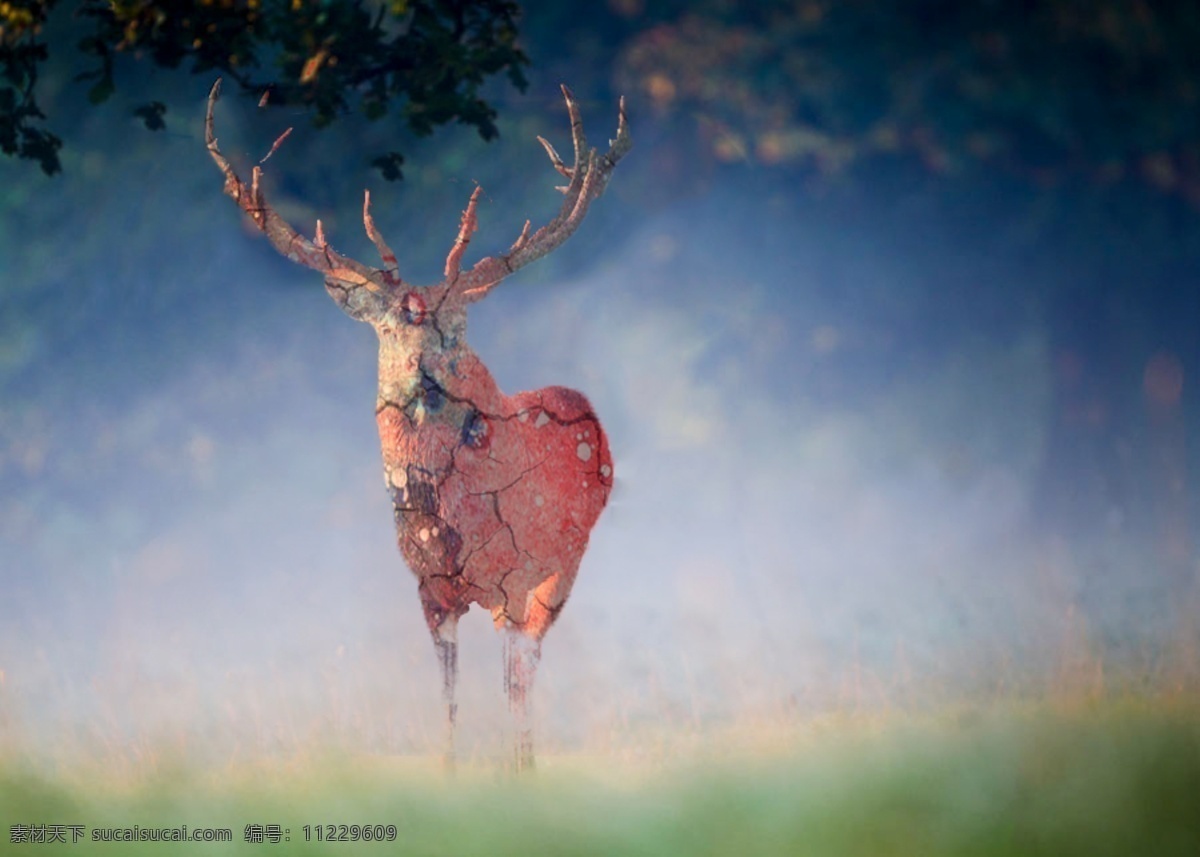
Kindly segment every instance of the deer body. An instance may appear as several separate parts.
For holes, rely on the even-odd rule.
[[[588,400],[577,391],[555,386],[506,397],[466,340],[466,308],[512,272],[554,249],[571,235],[630,146],[622,102],[617,137],[604,156],[587,149],[577,108],[569,90],[563,88],[571,121],[576,164],[569,168],[541,137],[556,170],[569,179],[560,215],[531,235],[528,225],[506,254],[484,258],[464,273],[460,262],[475,228],[480,189],[473,192],[447,259],[443,281],[431,286],[416,286],[399,279],[395,256],[374,226],[366,195],[363,221],[385,264],[376,269],[335,253],[325,240],[319,220],[313,241],[301,236],[267,204],[260,189],[261,168],[254,167],[250,186],[243,183],[219,149],[212,129],[219,80],[210,94],[206,124],[207,149],[225,176],[225,189],[284,256],[324,273],[327,292],[349,316],[373,325],[379,340],[379,384],[376,411],[387,488],[392,501],[400,551],[417,579],[420,601],[439,656],[447,714],[446,761],[452,765],[457,662],[456,623],[474,602],[491,612],[497,628],[505,631],[505,685],[516,724],[515,764],[518,769],[533,765],[527,701],[543,638],[569,596],[592,528],[605,505],[612,486],[613,466],[605,434]]]
[[[435,316],[401,312],[400,325],[432,328],[421,333],[434,341],[426,348],[410,330],[396,331],[394,319],[375,325],[380,339],[379,391],[376,408],[386,483],[392,499],[401,553],[418,578],[421,601],[432,632],[466,612],[471,602],[491,611],[498,627],[514,627],[540,641],[569,594],[592,527],[605,504],[612,484],[612,461],[600,423],[583,394],[557,386],[505,397],[485,366],[458,334],[438,331]]]

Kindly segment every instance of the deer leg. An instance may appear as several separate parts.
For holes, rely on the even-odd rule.
[[[455,745],[455,733],[457,706],[455,699],[455,690],[457,674],[457,646],[456,633],[458,616],[449,613],[443,621],[432,629],[433,637],[442,676],[442,695],[446,710],[445,737],[443,751],[443,763],[446,770],[450,771],[454,769],[456,760]]]
[[[505,630],[504,653],[504,681],[514,728],[514,771],[519,772],[534,769],[533,741],[530,705],[530,696],[537,665],[540,657],[540,641],[527,635],[519,627],[509,624]]]

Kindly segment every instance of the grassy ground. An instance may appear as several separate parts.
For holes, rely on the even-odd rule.
[[[655,752],[596,757],[543,757],[536,775],[515,780],[492,768],[471,765],[448,779],[432,761],[422,759],[305,759],[219,770],[162,765],[131,777],[83,767],[36,775],[29,764],[9,762],[0,775],[0,853],[291,854],[597,854],[1010,855],[1200,855],[1200,700],[1161,699],[1075,704],[1044,703],[997,712],[966,708],[934,715],[836,716],[663,742]],[[175,826],[231,828],[232,843],[114,844],[92,842],[92,831],[104,827]],[[304,825],[395,825],[395,845],[372,842],[330,843],[305,840]],[[13,825],[83,825],[80,844],[24,845],[12,843]],[[246,825],[278,825],[284,841],[261,844],[245,842]]]

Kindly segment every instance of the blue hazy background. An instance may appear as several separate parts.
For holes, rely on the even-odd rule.
[[[337,250],[371,264],[375,254],[360,225],[363,188],[407,279],[434,282],[475,182],[486,191],[468,261],[508,248],[526,218],[543,223],[558,209],[557,178],[534,136],[568,149],[569,131],[557,84],[573,86],[594,144],[614,133],[617,94],[626,94],[634,148],[575,237],[472,308],[468,338],[508,393],[558,383],[585,391],[609,431],[618,479],[567,607],[546,640],[534,701],[542,748],[551,753],[621,750],[649,736],[839,708],[905,708],[1124,683],[1196,682],[1196,404],[1199,232],[1195,126],[1153,75],[1099,118],[1036,87],[1044,68],[1012,60],[1025,101],[973,125],[931,94],[916,117],[874,104],[833,69],[870,67],[878,58],[860,46],[926,32],[920,14],[894,32],[867,27],[823,42],[801,37],[836,19],[828,3],[766,3],[799,29],[715,1],[688,6],[611,0],[579,15],[528,3],[521,27],[532,62],[526,93],[494,84],[501,138],[487,144],[465,127],[405,139],[406,181],[386,184],[364,162],[401,132],[351,115],[326,130],[229,92],[216,111],[221,148],[245,171],[289,124],[297,129],[265,166],[268,198],[299,229],[310,234],[318,216]],[[434,752],[442,735],[437,670],[413,584],[395,546],[374,424],[375,335],[337,311],[315,274],[280,259],[229,200],[202,142],[207,78],[131,65],[111,103],[90,107],[64,52],[41,100],[64,141],[64,174],[48,180],[31,163],[0,159],[0,740],[40,755],[96,751],[124,756],[154,745],[223,760],[316,746],[371,752]],[[500,645],[486,614],[471,612],[461,625],[463,753],[496,754],[503,722]],[[930,31],[926,67],[903,66],[916,93],[956,54],[953,33]],[[1069,157],[1034,150],[1028,115],[1065,129]],[[152,135],[129,112],[148,96],[168,102],[168,130]],[[1127,140],[1130,104],[1176,122]],[[992,155],[974,131],[1016,142]],[[1106,134],[1104,151],[1087,149],[1089,121]]]

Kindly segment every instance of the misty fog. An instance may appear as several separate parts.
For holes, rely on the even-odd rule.
[[[1060,527],[1040,495],[1092,489],[1046,482],[1057,356],[1029,284],[1073,276],[1043,253],[1036,265],[1021,257],[1022,241],[984,218],[965,224],[916,197],[846,198],[791,186],[762,171],[717,173],[705,191],[643,209],[627,183],[653,181],[654,119],[633,105],[634,149],[577,235],[550,258],[509,279],[471,311],[467,338],[508,394],[555,383],[585,391],[610,435],[617,480],[565,611],[546,639],[534,696],[540,746],[548,753],[621,749],[659,731],[695,730],[832,709],[910,708],[1105,681],[1104,672],[1168,670],[1193,589],[1161,552],[1151,465],[1131,465],[1144,486],[1079,528]],[[314,747],[366,753],[434,753],[442,734],[439,678],[415,583],[397,551],[374,423],[375,334],[337,311],[316,274],[280,259],[227,198],[201,140],[204,82],[189,80],[157,163],[117,155],[91,170],[85,153],[33,198],[7,201],[0,217],[10,255],[3,276],[37,279],[36,324],[4,333],[4,433],[0,456],[0,739],[32,755],[127,754],[152,746],[222,761]],[[487,192],[467,263],[508,246],[525,217],[546,219],[556,204],[555,179],[525,120],[507,122],[497,143],[470,142],[470,159],[507,158],[521,169],[489,184],[473,161],[419,180],[439,201],[428,209],[370,175],[305,199],[288,177],[319,184],[322,167],[290,140],[267,164],[268,194],[303,233],[320,217],[339,252],[374,263],[359,217],[362,187],[371,187],[376,220],[399,257],[403,277],[433,282],[475,179]],[[504,721],[500,641],[485,611],[472,610],[460,625],[462,754],[484,759],[498,752]],[[259,158],[280,124],[232,98],[219,109],[223,147],[243,166]],[[1152,451],[1156,436],[1135,378],[1128,402],[1135,449]],[[596,140],[612,133],[616,104],[586,100],[583,119]],[[554,124],[533,132],[565,141],[565,112],[547,108]],[[516,210],[517,187],[545,201],[541,211]],[[413,172],[437,151],[437,137],[410,155]],[[551,84],[535,81],[534,98],[553,106]],[[0,161],[0,182],[24,166]]]

